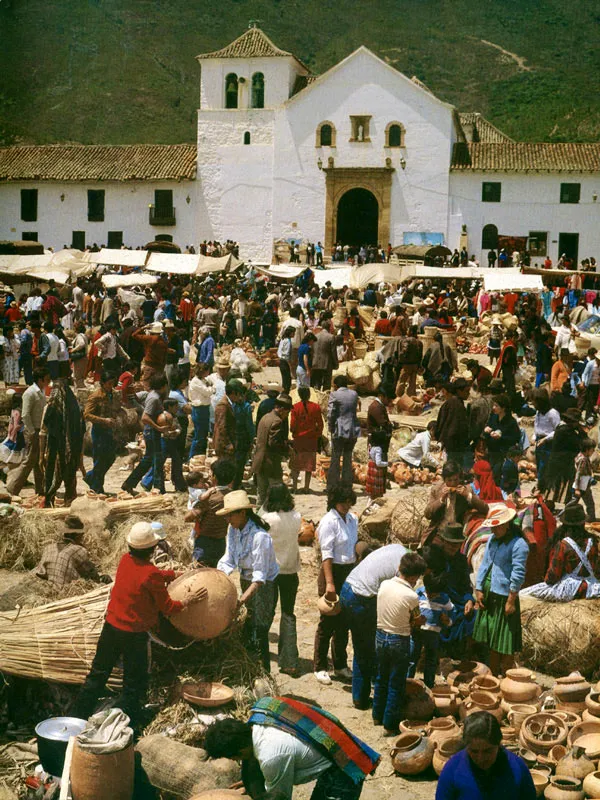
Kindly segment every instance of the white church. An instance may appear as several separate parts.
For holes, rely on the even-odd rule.
[[[137,246],[161,237],[184,247],[206,240],[238,240],[241,258],[271,264],[278,245],[289,241],[322,242],[327,256],[336,242],[359,245],[443,244],[452,249],[464,245],[481,260],[506,237],[518,237],[539,260],[565,253],[575,259],[600,255],[600,144],[524,143],[512,140],[477,113],[462,113],[432,94],[418,79],[406,77],[363,46],[323,74],[316,77],[296,56],[277,47],[261,29],[253,26],[224,48],[197,56],[201,82],[196,145],[57,145],[0,147],[0,239],[35,239],[47,246]]]

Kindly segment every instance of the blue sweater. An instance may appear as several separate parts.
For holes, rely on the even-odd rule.
[[[529,550],[529,546],[523,537],[509,532],[506,537],[500,540],[493,536],[489,538],[477,576],[476,583],[476,589],[481,591],[488,572],[491,568],[491,591],[499,595],[508,596],[510,592],[520,591],[524,581]]]
[[[530,773],[524,761],[520,757],[501,747],[495,765],[489,773],[485,774],[474,766],[465,749],[451,757],[444,767],[439,779],[436,792],[436,800],[507,800],[535,800],[536,792]]]

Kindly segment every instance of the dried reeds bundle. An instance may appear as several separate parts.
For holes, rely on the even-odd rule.
[[[34,608],[59,600],[65,599],[84,594],[97,588],[98,584],[93,581],[83,579],[71,582],[62,587],[58,587],[49,581],[41,579],[34,573],[26,573],[23,578],[0,595],[0,611],[10,611],[19,608]]]
[[[26,512],[21,515],[16,514],[3,519],[0,535],[0,568],[15,570],[21,570],[32,569],[38,562],[45,545],[61,538],[62,534],[60,525],[44,514],[42,510],[37,509]]]
[[[548,602],[529,597],[522,597],[520,601],[523,638],[522,661],[528,666],[554,676],[561,676],[576,670],[590,676],[598,667],[598,655],[600,651],[600,600],[575,600],[568,602]]]
[[[419,543],[428,523],[424,516],[424,512],[428,501],[429,490],[416,487],[412,487],[403,492],[391,516],[388,538],[388,542],[398,542],[408,546],[415,545]]]

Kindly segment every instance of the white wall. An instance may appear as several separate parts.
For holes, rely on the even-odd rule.
[[[198,183],[193,181],[171,182],[113,182],[83,183],[31,182],[0,184],[0,239],[21,239],[23,231],[37,231],[39,242],[59,250],[64,244],[71,246],[72,231],[86,231],[86,244],[106,244],[108,231],[123,231],[124,245],[135,247],[151,241],[159,234],[171,234],[174,242],[183,248],[192,243],[198,244],[199,232],[196,225]],[[171,189],[173,193],[173,204],[176,210],[176,225],[172,227],[149,225],[149,205],[154,203],[154,189]],[[103,222],[89,222],[87,218],[87,189],[103,189],[105,193],[105,217]],[[21,221],[20,189],[38,189],[38,206],[37,221]],[[190,203],[185,202],[189,195]]]
[[[228,73],[235,73],[239,77],[245,78],[245,82],[238,85],[238,109],[250,108],[251,98],[252,75],[257,72],[263,72],[265,89],[264,104],[265,108],[273,108],[282,104],[289,98],[297,75],[304,73],[294,58],[280,57],[242,59],[238,58],[222,59],[205,59],[201,63],[200,111],[209,110],[225,109],[225,78]],[[229,113],[235,112],[235,109],[229,109]]]
[[[486,261],[488,251],[481,248],[482,227],[490,223],[495,224],[500,235],[527,236],[533,231],[548,231],[548,252],[555,264],[558,257],[558,233],[579,233],[579,260],[588,256],[597,256],[600,249],[600,175],[580,175],[568,173],[542,174],[462,173],[457,171],[450,175],[450,185],[449,248],[458,247],[461,225],[466,223],[469,243],[468,250]],[[580,204],[560,204],[560,183],[581,183]],[[490,203],[480,201],[483,181],[502,182],[501,203]],[[597,201],[592,200],[595,193]]]

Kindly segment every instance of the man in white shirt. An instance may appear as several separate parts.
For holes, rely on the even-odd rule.
[[[44,478],[43,471],[40,465],[40,451],[39,436],[46,399],[45,391],[50,382],[50,374],[46,368],[36,368],[33,372],[33,384],[26,389],[23,395],[22,406],[22,418],[24,425],[24,434],[26,449],[26,456],[19,466],[9,472],[6,482],[7,491],[14,496],[19,495],[32,469],[34,473],[35,490],[38,495],[44,494]]]
[[[419,622],[419,599],[414,587],[427,568],[422,556],[414,552],[408,552],[401,559],[397,577],[383,581],[378,592],[376,646],[377,674],[374,684],[374,692],[372,710],[374,724],[384,726],[386,736],[397,735],[404,701],[407,674],[410,663],[410,641],[411,627]]]
[[[216,388],[207,381],[210,369],[205,363],[198,363],[195,374],[188,386],[188,397],[191,408],[191,417],[194,428],[194,433],[189,452],[189,459],[196,455],[206,455],[210,421],[211,400]]]
[[[431,443],[435,440],[436,421],[431,421],[428,425],[426,430],[419,433],[406,445],[398,449],[398,456],[405,462],[411,466],[416,467],[421,467],[422,465],[433,466],[438,466],[437,462],[430,454]]]
[[[33,312],[40,312],[43,303],[43,299],[40,287],[34,287],[31,291],[30,295],[27,299],[25,305],[25,315],[27,318],[31,316]]]

